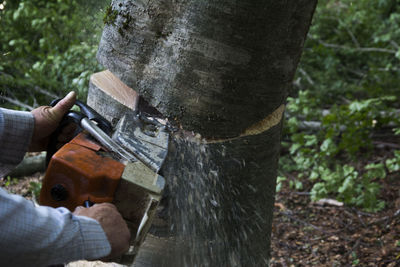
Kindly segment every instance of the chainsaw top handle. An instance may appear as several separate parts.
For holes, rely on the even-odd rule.
[[[70,123],[75,123],[78,127],[76,134],[81,131],[80,123],[83,118],[88,118],[88,119],[96,122],[99,128],[101,128],[106,134],[110,134],[112,130],[112,124],[108,121],[97,112],[89,106],[81,101],[76,99],[75,104],[80,108],[80,112],[69,110],[63,117],[59,125],[50,137],[49,143],[47,148],[46,163],[46,167],[50,160],[53,155],[57,150],[56,146],[57,144],[57,139],[61,132],[64,127]],[[62,98],[53,100],[50,104],[53,108]]]
[[[99,127],[100,128],[107,134],[111,133],[112,129],[112,124],[108,121],[96,111],[92,108],[86,104],[79,100],[76,100],[75,103],[80,109],[80,112],[70,111],[64,116],[63,120],[67,120],[69,122],[73,121],[74,122],[79,125],[81,120],[86,117],[90,120],[95,121]],[[54,107],[62,98],[61,98],[53,100],[49,105]]]

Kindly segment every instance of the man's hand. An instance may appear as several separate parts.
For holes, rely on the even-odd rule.
[[[34,117],[35,122],[34,126],[34,130],[29,151],[41,151],[46,150],[49,140],[50,135],[55,131],[65,113],[74,105],[76,98],[76,92],[71,92],[53,107],[49,106],[42,106],[35,109],[31,111]],[[71,131],[73,132],[74,128],[72,126],[68,126],[63,129],[61,136],[59,138],[59,142],[65,142],[69,140],[64,136],[71,135]]]
[[[81,207],[77,207],[73,213],[74,215],[83,216],[89,217],[99,222],[103,229],[111,246],[111,252],[106,259],[111,259],[121,255],[129,250],[129,246],[130,236],[130,232],[128,228],[126,223],[114,205],[110,203],[100,203],[88,208]]]

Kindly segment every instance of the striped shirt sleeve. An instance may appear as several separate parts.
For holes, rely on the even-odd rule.
[[[38,206],[20,196],[9,194],[0,187],[0,266],[45,266],[73,261],[81,259],[97,259],[107,256],[111,251],[111,247],[101,226],[97,221],[87,217],[74,215],[64,207],[56,209],[43,206]],[[5,175],[22,160],[29,146],[34,126],[34,120],[32,114],[27,112],[14,111],[0,108],[0,176]]]
[[[21,162],[30,144],[34,127],[34,120],[33,115],[29,112],[16,111],[0,108],[0,178],[5,175]]]
[[[111,248],[106,236],[102,228],[97,221],[87,217],[74,215],[68,210],[64,208],[53,208],[42,206],[38,206],[22,197],[9,194],[0,188],[0,245],[1,249],[0,258],[0,266],[45,266],[73,261],[83,259],[98,259],[106,256],[111,252]]]

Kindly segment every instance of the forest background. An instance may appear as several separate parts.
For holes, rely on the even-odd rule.
[[[400,0],[355,1],[347,0],[320,0],[308,36],[294,82],[287,101],[286,120],[283,136],[277,190],[291,190],[304,193],[313,201],[323,198],[335,199],[346,206],[373,213],[383,210],[390,204],[382,197],[386,193],[382,189],[386,179],[398,176],[400,169],[400,89]],[[47,104],[53,99],[64,95],[73,89],[82,100],[86,99],[89,78],[92,73],[102,70],[96,59],[96,53],[110,0],[5,0],[0,1],[0,106],[23,110],[30,110],[38,106]]]

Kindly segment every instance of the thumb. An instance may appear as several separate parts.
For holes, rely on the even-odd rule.
[[[55,118],[60,119],[62,118],[67,111],[71,109],[75,102],[76,98],[76,93],[73,91],[71,91],[53,107],[49,110]]]

